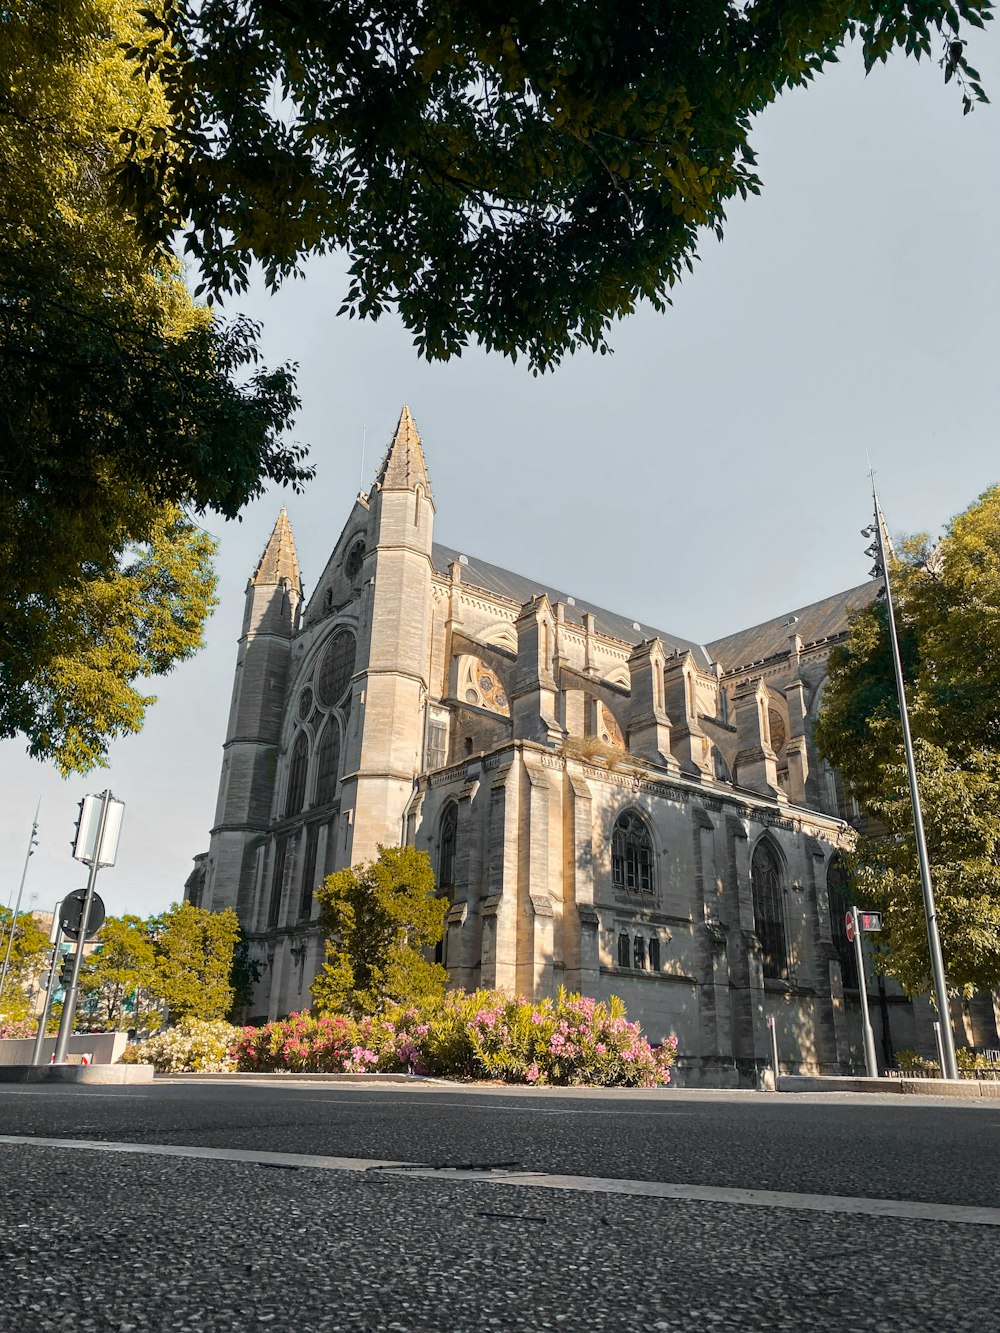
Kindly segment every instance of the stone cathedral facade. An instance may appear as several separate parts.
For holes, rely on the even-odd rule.
[[[811,736],[831,648],[845,633],[849,611],[875,595],[871,583],[703,646],[622,617],[434,541],[435,503],[416,426],[405,407],[370,494],[359,494],[307,606],[288,516],[282,511],[247,591],[215,821],[208,852],[197,857],[187,896],[207,907],[235,907],[263,970],[250,1018],[263,1021],[309,1005],[309,985],[323,958],[313,888],[330,871],[374,857],[378,844],[409,843],[428,851],[449,906],[442,955],[453,986],[496,986],[537,998],[565,986],[598,997],[619,994],[653,1040],[677,1036],[682,1080],[707,1085],[751,1084],[769,1057],[768,1015],[775,1016],[781,1061],[800,1072],[839,1072],[860,1063],[854,966],[842,925],[847,902],[843,861],[853,813],[836,775],[815,751]]]

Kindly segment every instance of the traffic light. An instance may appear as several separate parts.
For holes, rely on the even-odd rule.
[[[63,959],[61,964],[59,980],[61,986],[65,989],[69,987],[72,981],[74,959],[75,955],[67,954]]]
[[[83,821],[85,800],[81,799],[78,804],[78,814],[74,829],[73,838],[71,844],[72,851],[74,859],[79,859],[78,854],[78,850],[81,845],[81,826]]]

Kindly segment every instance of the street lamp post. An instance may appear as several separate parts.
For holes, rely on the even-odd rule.
[[[904,681],[890,580],[890,554],[885,521],[879,503],[874,477],[872,473],[872,493],[875,515],[874,529],[865,529],[863,535],[876,537],[875,547],[868,550],[877,558],[875,572],[883,576],[888,619],[889,636],[895,675],[911,799],[913,822],[922,890],[934,990],[941,1023],[942,1052],[941,1067],[943,1078],[958,1079],[958,1073],[943,956],[937,922],[937,916],[924,830],[912,741],[909,723]]]
[[[0,1001],[2,1001],[3,989],[7,978],[15,931],[23,893],[29,862],[37,843],[38,817],[40,809],[40,800],[39,798],[33,822],[26,855],[14,908],[10,923],[10,928],[3,965],[0,969]]]

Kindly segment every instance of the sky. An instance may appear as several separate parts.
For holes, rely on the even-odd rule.
[[[203,525],[219,539],[219,601],[201,653],[149,688],[158,698],[142,731],[113,745],[107,769],[68,779],[27,757],[22,740],[0,743],[0,904],[17,894],[37,800],[40,842],[28,865],[22,905],[47,910],[87,878],[69,852],[78,800],[107,786],[126,805],[117,865],[101,871],[96,885],[109,914],[159,912],[181,897],[194,854],[208,850],[245,589],[282,504],[288,509],[309,596],[360,487],[369,488],[404,402],[410,405],[422,436],[436,504],[435,539],[635,619],[704,643],[863,582],[870,567],[859,530],[870,521],[869,454],[891,530],[935,532],[1000,477],[997,435],[1000,411],[1000,32],[973,42],[969,54],[998,103],[962,117],[960,95],[933,62],[894,58],[866,79],[856,50],[807,88],[789,93],[759,118],[752,139],[764,185],[762,196],[732,205],[724,242],[705,237],[699,262],[662,316],[645,308],[612,330],[613,357],[578,354],[544,377],[476,349],[446,365],[421,362],[397,320],[366,324],[335,317],[346,285],[342,255],[325,256],[273,297],[256,287],[237,305],[262,323],[266,359],[297,362],[303,408],[289,434],[310,445],[317,476],[303,496],[272,490],[231,524],[209,517]]]

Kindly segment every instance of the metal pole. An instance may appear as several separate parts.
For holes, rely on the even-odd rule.
[[[11,918],[10,929],[4,961],[0,973],[0,999],[2,999],[3,989],[8,973],[13,941],[29,863],[37,841],[38,817],[40,809],[40,798],[39,798],[33,823],[13,914]]]
[[[863,1034],[867,1075],[872,1078],[878,1078],[878,1072],[873,1033],[870,1018],[861,934],[857,906],[851,906],[855,951],[859,980],[859,991],[863,1021]]]
[[[934,1033],[939,1063],[943,1066],[944,1058],[942,1031],[942,1026],[940,1021],[936,1021],[932,1024]]]
[[[774,1073],[774,1091],[778,1092],[779,1065],[777,1036],[776,1031],[776,1020],[773,1015],[769,1015],[767,1019],[770,1035],[772,1065]]]
[[[34,1044],[31,1061],[32,1066],[43,1064],[43,1055],[47,1024],[52,1004],[56,980],[60,964],[60,947],[62,930],[58,915],[61,904],[57,903],[55,910],[53,950],[53,960],[49,975],[48,984]]]
[[[875,524],[886,597],[890,642],[895,673],[910,790],[914,829],[922,889],[933,983],[938,1012],[942,1022],[942,1076],[947,1079],[958,1079],[958,1074],[943,956],[937,924],[937,917],[929,864],[906,701],[905,689],[890,582],[889,556],[885,544],[885,526],[872,474],[872,491],[875,508]]]
[[[102,805],[97,835],[80,922],[79,932],[70,983],[66,991],[54,1056],[54,1064],[64,1064],[75,1015],[79,977],[87,935],[90,913],[111,797],[110,789],[106,789],[102,794]]]

